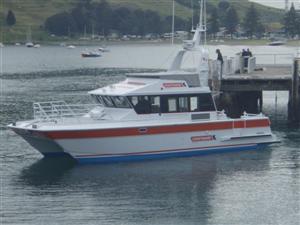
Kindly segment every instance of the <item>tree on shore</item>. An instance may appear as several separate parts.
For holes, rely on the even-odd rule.
[[[11,26],[15,25],[16,21],[15,15],[14,14],[12,10],[9,10],[7,14],[6,20],[6,24],[9,26]]]
[[[298,33],[299,33],[300,26],[299,21],[300,21],[294,6],[294,4],[293,3],[290,9],[286,14],[284,20],[284,26],[286,34],[287,35],[293,38]]]
[[[254,4],[251,4],[250,8],[247,10],[246,15],[243,22],[243,26],[249,38],[252,38],[254,34],[256,34],[262,32],[262,25],[260,21],[260,16],[258,12],[254,6]]]
[[[95,5],[94,14],[94,16],[96,27],[97,32],[102,34],[104,35],[108,35],[109,32],[112,27],[111,21],[112,21],[113,16],[113,12],[109,3],[104,0],[101,1],[101,2]]]
[[[61,35],[68,35],[73,34],[77,32],[76,27],[77,29],[76,24],[73,18],[70,14],[66,12],[62,12],[62,13],[57,14],[48,18],[45,23],[45,28],[51,32],[52,34]]]
[[[233,32],[234,34],[237,30],[237,27],[239,23],[239,18],[237,12],[233,6],[232,6],[227,10],[226,14],[224,24],[225,22],[225,26],[227,30],[227,31],[231,36],[232,38]]]
[[[218,13],[220,26],[225,26],[225,20],[227,11],[230,7],[230,3],[228,1],[224,0],[223,0],[218,3]]]
[[[218,31],[219,33],[219,18],[217,8],[213,8],[211,12],[211,15],[208,21],[208,33],[212,35],[214,38],[216,34]]]

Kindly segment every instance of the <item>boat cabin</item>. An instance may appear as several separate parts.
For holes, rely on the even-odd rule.
[[[203,87],[189,87],[186,81],[178,80],[147,79],[131,78],[125,79],[125,81],[89,92],[96,102],[106,108],[115,109],[133,109],[138,114],[154,114],[177,113],[207,112],[216,111],[216,107],[209,88]]]

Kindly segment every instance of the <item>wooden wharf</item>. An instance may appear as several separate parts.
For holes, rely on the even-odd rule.
[[[218,71],[218,66],[216,61],[211,63],[210,72],[212,89],[217,92],[220,93],[217,98],[217,106],[219,110],[225,110],[228,115],[234,117],[238,117],[245,112],[250,113],[258,113],[262,112],[263,100],[263,91],[289,91],[288,110],[288,119],[293,122],[300,122],[300,80],[299,76],[300,62],[300,57],[295,57],[292,55],[285,55],[291,58],[284,64],[278,64],[277,55],[269,55],[275,60],[271,60],[272,64],[257,64],[256,61],[259,56],[255,56],[248,59],[248,66],[244,66],[245,59],[239,56],[237,62],[235,58],[235,64],[238,66],[232,66],[234,60],[233,58],[224,63],[221,77]]]

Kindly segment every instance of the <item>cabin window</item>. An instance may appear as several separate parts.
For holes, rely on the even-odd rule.
[[[96,95],[92,95],[97,102],[106,107],[115,108],[131,108],[131,106],[127,98],[128,97],[118,96],[106,96]]]
[[[126,97],[120,96],[115,96],[111,97],[112,100],[115,106],[115,107],[120,108],[130,108],[130,105]]]
[[[178,108],[179,112],[188,112],[189,110],[188,97],[179,97],[178,100]]]
[[[97,104],[103,105],[103,102],[101,96],[97,95],[91,95],[91,96]]]
[[[147,114],[151,113],[151,107],[150,98],[147,96],[132,96],[134,97],[129,97],[129,99],[134,108],[138,115],[139,114]]]
[[[215,111],[215,106],[211,95],[210,94],[206,94],[202,93],[204,94],[191,95],[187,94],[183,95],[167,95],[161,96],[161,112],[163,113],[176,112],[196,112],[211,111]]]
[[[104,103],[106,107],[114,107],[114,104],[112,100],[109,96],[102,96],[103,103]]]
[[[190,110],[191,112],[198,111],[198,97],[196,96],[191,96],[190,99]]]
[[[199,111],[213,111],[215,110],[215,106],[211,95],[209,94],[202,94],[198,96],[199,100]]]
[[[152,113],[160,113],[160,97],[158,96],[150,96],[151,112]]]
[[[138,97],[136,96],[132,96],[134,97],[129,97],[129,99],[131,102],[133,106],[137,106],[136,105],[138,102]]]
[[[129,99],[129,100],[137,113],[138,114],[145,114],[156,113],[160,113],[161,110],[160,105],[160,96],[132,96],[127,98]]]
[[[177,112],[177,99],[175,98],[168,98],[168,112]]]
[[[204,94],[191,95],[187,94],[183,95],[173,95],[151,96],[132,96],[128,98],[131,104],[134,108],[137,114],[164,113],[188,112],[197,112],[212,111],[216,111],[215,106],[211,95],[203,93]],[[116,101],[114,105],[117,105]],[[120,107],[122,106],[117,106]]]

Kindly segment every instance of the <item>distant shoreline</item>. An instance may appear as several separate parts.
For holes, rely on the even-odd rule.
[[[116,45],[140,45],[144,44],[163,45],[170,43],[171,45],[171,40],[160,40],[162,39],[154,40],[110,40],[106,41],[98,40],[75,40],[69,39],[71,40],[51,41],[37,41],[33,43],[50,46],[58,46],[62,44],[62,43],[66,46],[70,45],[83,46],[92,46],[99,45],[97,46]],[[210,46],[221,45],[230,45],[235,46],[239,45],[260,46],[269,46],[270,40],[261,39],[259,40],[234,40],[227,39],[223,40],[208,40],[206,44]],[[284,46],[294,47],[300,47],[300,40],[288,40]],[[13,46],[16,42],[8,42],[3,44],[5,45]],[[175,40],[175,44],[180,44],[183,42],[180,40]],[[18,42],[22,45],[26,44],[23,42]]]

